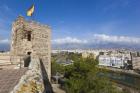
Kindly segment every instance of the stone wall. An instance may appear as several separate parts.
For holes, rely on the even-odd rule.
[[[32,58],[31,65],[30,63],[29,68],[25,75],[22,76],[19,82],[11,92],[12,93],[44,93],[45,89],[43,78],[42,72],[41,70],[39,58],[34,58],[33,60]]]
[[[33,55],[48,56],[50,51],[50,36],[51,32],[50,28],[46,25],[42,25],[33,21],[28,21],[24,20],[24,18],[23,17],[19,17],[13,24],[12,33],[12,38],[11,51],[13,55],[25,55],[28,53],[26,52],[31,52],[32,56]],[[28,37],[29,35],[31,39],[29,40],[28,41]]]
[[[10,60],[10,56],[9,52],[4,52],[6,53],[0,53],[0,65],[2,65],[11,64]]]
[[[39,23],[32,21],[28,21],[23,18],[24,17],[19,16],[15,21],[12,26],[12,30],[11,47],[11,60],[12,64],[24,64],[23,62],[27,55],[33,56],[37,56],[37,57],[41,58],[46,70],[49,77],[50,79],[51,75],[51,43],[51,30],[49,26],[45,25],[43,25]]]

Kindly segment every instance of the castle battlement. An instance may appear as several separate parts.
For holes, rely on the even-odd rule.
[[[51,29],[51,27],[47,25],[43,24],[42,24],[39,22],[37,22],[33,20],[24,20],[26,19],[22,16],[20,16],[14,21],[13,25],[16,25],[20,23],[27,24],[31,24],[37,26],[41,28],[42,27]]]

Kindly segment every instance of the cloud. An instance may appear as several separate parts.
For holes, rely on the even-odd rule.
[[[53,38],[52,43],[54,47],[57,46],[55,47],[60,46],[62,48],[66,47],[69,48],[74,48],[72,47],[81,48],[81,47],[84,48],[82,47],[88,48],[92,48],[97,47],[95,48],[106,47],[127,47],[125,48],[130,47],[136,48],[134,47],[140,48],[140,38],[135,37],[123,36],[108,35],[104,34],[93,34],[91,37],[87,36],[87,38],[76,38],[70,37],[60,38],[54,39]]]
[[[83,44],[87,43],[87,40],[83,40],[75,38],[70,37],[66,37],[64,38],[56,39],[52,40],[52,43],[55,44],[68,44],[66,43],[72,44],[70,43],[75,44]]]
[[[134,44],[140,44],[140,38],[135,37],[121,36],[117,36],[113,35],[115,36],[103,34],[93,34],[93,36],[91,37],[89,37],[85,39],[76,38],[70,37],[60,38],[52,40],[53,43],[56,44],[60,44],[71,43],[80,44],[95,43],[101,43],[105,42],[110,43],[108,42],[113,43],[124,43],[129,44],[127,43]]]
[[[7,39],[0,39],[0,44],[9,44],[11,42]]]
[[[0,38],[0,51],[3,50],[4,51],[8,51],[10,48],[10,40],[8,39],[4,39]]]
[[[114,36],[103,34],[94,34],[93,36],[93,40],[96,42],[94,43],[99,42],[97,43],[101,42],[99,43],[106,42],[115,43],[119,43],[132,44],[139,44],[140,46],[140,38],[135,37],[121,36]]]

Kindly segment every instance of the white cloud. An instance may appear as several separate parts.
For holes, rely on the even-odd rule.
[[[92,37],[86,36],[88,37],[83,39],[79,38],[74,38],[70,37],[60,38],[52,40],[52,43],[57,45],[58,44],[62,44],[60,45],[67,44],[73,44],[77,45],[75,44],[87,45],[102,44],[106,44],[104,43],[108,44],[106,43],[120,44],[125,45],[123,44],[128,45],[133,45],[131,46],[136,45],[138,45],[140,48],[140,38],[135,37],[121,36],[117,36],[113,35],[115,36],[103,34],[93,34]]]
[[[1,39],[0,42],[0,44],[9,44],[10,41],[7,39]]]
[[[94,34],[92,39],[96,42],[99,42],[97,43],[102,42],[106,42],[115,43],[119,43],[132,44],[140,44],[140,38],[135,37],[121,36],[114,36],[102,34]]]
[[[69,43],[72,44],[70,43],[75,44],[83,44],[87,43],[87,40],[83,40],[75,38],[70,37],[66,37],[64,38],[56,39],[52,40],[52,43],[55,44],[65,44]]]

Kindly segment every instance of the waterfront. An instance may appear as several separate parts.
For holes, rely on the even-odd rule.
[[[135,75],[122,72],[116,72],[118,71],[115,72],[110,70],[108,71],[101,72],[100,71],[99,76],[105,76],[111,80],[112,81],[118,84],[120,84],[124,86],[132,88],[137,90],[140,91],[140,76],[139,75]]]

